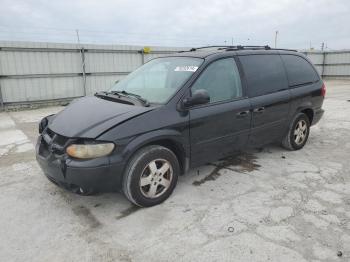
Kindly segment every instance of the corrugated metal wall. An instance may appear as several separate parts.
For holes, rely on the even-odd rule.
[[[120,79],[150,59],[182,50],[184,48],[151,47],[151,53],[147,54],[142,52],[143,46],[107,45],[86,45],[24,42],[0,42],[0,106],[4,104],[28,103],[42,101],[71,98],[92,94],[97,91],[109,89],[115,81]],[[335,52],[304,52],[313,62],[323,77],[350,77],[350,51],[339,51]]]
[[[92,45],[58,44],[50,43],[0,42],[0,99],[5,104],[23,103],[71,98],[87,95],[91,95],[97,91],[109,89],[115,81],[120,79],[150,59],[155,57],[180,51],[180,48],[151,47],[151,53],[147,54],[143,53],[143,47],[139,46],[110,45],[112,46]]]
[[[314,64],[321,75],[325,78],[350,78],[350,51],[333,51],[321,52],[316,51],[312,52],[304,52],[310,59]]]

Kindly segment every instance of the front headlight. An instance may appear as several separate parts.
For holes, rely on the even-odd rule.
[[[113,151],[115,147],[114,143],[101,143],[97,144],[73,144],[67,147],[66,151],[68,155],[75,158],[86,159],[101,157],[109,154]]]

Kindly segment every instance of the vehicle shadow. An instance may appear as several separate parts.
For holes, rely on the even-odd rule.
[[[108,193],[99,193],[88,196],[84,196],[74,193],[52,186],[50,189],[54,190],[49,194],[55,194],[65,201],[67,205],[73,212],[77,216],[87,225],[92,228],[99,228],[104,222],[99,220],[102,217],[107,217],[116,221],[123,219],[132,215],[137,212],[143,212],[147,209],[140,208],[129,202],[124,196],[122,192]],[[258,163],[259,155],[264,154],[276,154],[283,155],[286,151],[278,146],[272,145],[263,148],[251,149],[237,153],[216,162],[206,164],[197,168],[190,169],[187,173],[180,177],[178,187],[198,187],[209,181],[213,181],[221,176],[220,170],[225,169],[241,173],[248,173],[259,170],[261,163]],[[179,190],[175,189],[174,194]],[[192,189],[183,189],[187,191]],[[180,188],[179,192],[183,191]],[[171,199],[167,201],[173,201]]]

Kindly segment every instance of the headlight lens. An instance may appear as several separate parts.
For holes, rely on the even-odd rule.
[[[100,143],[96,144],[73,144],[67,147],[66,151],[69,156],[76,158],[85,159],[101,157],[109,154],[114,150],[115,146],[113,143]]]

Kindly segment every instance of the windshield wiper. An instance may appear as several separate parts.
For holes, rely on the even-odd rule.
[[[100,92],[96,92],[94,95],[97,97],[111,101],[117,101],[121,103],[132,105],[134,105],[134,103],[133,101],[129,101],[124,99],[121,99],[121,95],[117,94],[113,94],[109,92],[101,91]],[[124,97],[126,97],[125,95]]]
[[[144,98],[137,94],[131,93],[124,90],[120,91],[110,91],[111,94],[121,95],[123,96],[127,96],[131,97],[130,96],[134,97],[138,100],[146,107],[150,106],[150,104],[148,100]]]

